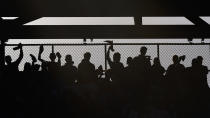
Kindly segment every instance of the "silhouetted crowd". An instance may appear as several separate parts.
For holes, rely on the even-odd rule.
[[[210,93],[207,81],[208,67],[203,65],[203,56],[198,56],[192,60],[192,66],[186,67],[180,62],[185,60],[185,56],[180,56],[174,55],[172,59],[173,63],[166,69],[162,66],[158,57],[153,59],[153,64],[150,62],[152,61],[151,57],[147,55],[147,47],[140,47],[140,54],[134,58],[130,57],[127,58],[127,66],[125,66],[120,62],[121,58],[121,54],[117,52],[116,53],[111,45],[106,54],[106,58],[108,62],[110,69],[104,71],[101,65],[97,69],[94,64],[90,62],[91,57],[91,53],[87,51],[84,55],[84,58],[78,66],[79,67],[74,66],[74,62],[71,55],[65,55],[65,64],[61,66],[61,60],[62,56],[59,52],[55,53],[53,52],[49,54],[50,61],[46,61],[41,57],[45,47],[41,45],[39,49],[38,60],[35,55],[30,55],[33,62],[27,62],[25,63],[23,72],[19,72],[18,67],[23,57],[23,53],[22,44],[13,49],[21,51],[19,57],[16,61],[12,62],[11,56],[6,56],[5,59],[6,64],[3,74],[2,72],[1,91],[1,106],[4,110],[0,111],[0,117],[31,117],[54,117],[58,118],[69,117],[78,118],[83,117],[108,118],[172,118],[209,118],[210,116],[209,109],[210,111]],[[110,56],[110,52],[114,52],[113,59]],[[36,63],[40,61],[41,65]]]

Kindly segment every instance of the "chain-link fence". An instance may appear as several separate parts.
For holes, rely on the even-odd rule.
[[[129,57],[134,57],[140,54],[140,47],[144,46],[148,48],[147,56],[148,55],[150,55],[153,60],[155,57],[159,57],[161,61],[161,63],[166,70],[171,63],[172,65],[172,59],[173,55],[177,55],[179,56],[186,55],[186,57],[185,61],[181,62],[182,63],[187,67],[191,66],[191,63],[192,59],[197,57],[198,56],[202,56],[204,60],[203,59],[203,64],[209,67],[210,69],[210,44],[185,44],[187,43],[179,44],[166,44],[168,43],[162,44],[145,44],[141,43],[137,44],[138,43],[132,44],[124,44],[126,43],[121,44],[117,43],[119,44],[114,44],[114,46],[115,52],[119,52],[121,55],[121,61],[126,67],[126,59]],[[70,54],[73,58],[74,64],[76,67],[80,63],[83,58],[83,54],[86,52],[90,52],[91,54],[91,62],[95,64],[96,68],[101,65],[102,65],[104,69],[108,69],[109,67],[107,63],[106,62],[105,53],[110,45],[106,44],[44,44],[44,51],[42,55],[42,59],[49,60],[49,54],[51,53],[52,49],[52,45],[54,46],[54,51],[56,52],[60,52],[62,56],[62,64],[66,63],[65,62],[65,55]],[[24,44],[23,47],[24,53],[24,57],[20,65],[19,66],[19,70],[23,71],[24,63],[27,62],[31,62],[31,59],[29,55],[32,54],[36,56],[38,56],[39,48],[39,44]],[[12,44],[6,46],[6,55],[11,55],[12,59],[15,60],[17,59],[19,55],[19,51],[15,51],[12,49],[16,46]],[[114,52],[111,52],[111,59],[112,57]],[[210,78],[210,74],[209,77],[207,78]]]

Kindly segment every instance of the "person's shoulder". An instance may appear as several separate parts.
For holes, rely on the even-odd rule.
[[[202,64],[202,68],[206,70],[208,70],[208,67],[203,65]]]
[[[124,64],[121,62],[120,61],[120,65],[124,67]]]
[[[188,71],[192,70],[192,67],[186,67],[187,72]]]
[[[186,67],[182,64],[179,64],[179,67],[184,68]]]
[[[209,68],[207,66],[203,65],[201,66],[204,68]]]
[[[174,67],[174,64],[172,64],[167,67]]]
[[[52,62],[48,61],[43,61],[42,63],[46,64],[50,64]]]
[[[165,70],[165,69],[161,64],[160,68]]]
[[[78,65],[78,67],[81,67],[82,63],[81,61]]]
[[[77,70],[77,67],[76,66],[72,66],[73,69]]]
[[[90,62],[90,65],[95,67],[95,65],[94,64]]]
[[[133,61],[135,61],[139,60],[140,56],[137,56],[133,58]]]
[[[174,68],[174,64],[172,64],[168,66],[168,69]]]

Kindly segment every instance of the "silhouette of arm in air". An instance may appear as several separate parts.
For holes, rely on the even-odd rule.
[[[109,48],[106,55],[107,60],[110,67],[111,69],[113,66],[113,62],[110,57],[110,53],[111,47],[109,47]]]
[[[37,61],[36,57],[34,55],[30,54],[32,61],[32,66],[34,66]]]
[[[48,61],[42,59],[41,56],[44,50],[43,45],[41,45],[39,50],[38,59],[38,60],[42,62],[43,63]]]
[[[20,53],[18,58],[14,63],[17,65],[19,65],[22,60],[24,55],[23,56],[23,52],[22,45],[20,47]]]

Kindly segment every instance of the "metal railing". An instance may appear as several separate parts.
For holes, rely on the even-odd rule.
[[[205,57],[205,59],[210,59],[210,43],[114,43],[114,48],[117,48],[116,51],[122,51],[130,48],[135,47],[136,51],[136,57],[138,52],[139,54],[139,50],[141,46],[149,46],[153,48],[150,50],[154,49],[152,53],[149,54],[153,54],[153,58],[155,56],[161,58],[159,59],[163,59],[165,58],[164,55],[166,56],[170,54],[171,54],[169,50],[171,50],[171,52],[173,52],[172,48],[175,47],[174,50],[174,52],[178,52],[183,51],[188,53],[188,55],[192,53],[194,55],[204,55]],[[79,47],[94,47],[98,46],[102,47],[100,48],[101,50],[103,46],[103,51],[99,52],[97,53],[101,53],[103,52],[104,58],[103,56],[105,70],[109,69],[108,68],[108,66],[106,58],[105,59],[107,50],[110,45],[111,44],[103,43],[81,43],[79,44],[22,44],[24,48],[25,47],[31,47],[38,46],[42,45],[47,47],[51,46],[58,47],[70,47],[74,46]],[[10,47],[17,46],[17,44],[6,44],[6,47]],[[76,48],[78,49],[73,53],[80,53],[80,48]],[[207,63],[210,68],[210,60],[207,60],[206,65]],[[197,46],[198,48],[196,52],[194,51]],[[122,46],[128,46],[127,48]],[[95,51],[100,51],[96,49],[95,49]],[[181,53],[177,55],[184,54],[182,53]],[[178,47],[180,49],[175,49]],[[134,53],[132,52],[127,52],[130,53]],[[121,47],[123,48],[125,49],[121,49]],[[200,53],[198,52],[202,52],[202,54]],[[168,58],[164,60],[168,60]],[[149,48],[148,48],[149,50],[151,49]],[[194,54],[197,53],[199,54]],[[128,55],[130,54],[125,54]],[[7,51],[7,49],[5,50]],[[7,54],[7,52],[5,53]],[[203,48],[204,47],[206,48]],[[177,51],[178,50],[180,51]],[[186,51],[187,50],[189,51]]]

